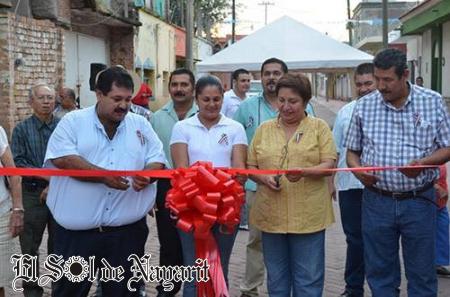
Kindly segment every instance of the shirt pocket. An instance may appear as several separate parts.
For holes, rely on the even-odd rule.
[[[414,133],[410,133],[410,136],[408,140],[408,145],[419,150],[423,153],[429,153],[432,149],[436,132],[432,125],[427,121],[423,120],[420,124],[413,128]]]

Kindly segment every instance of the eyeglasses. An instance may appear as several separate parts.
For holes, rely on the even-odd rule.
[[[279,170],[282,170],[286,162],[288,154],[288,143],[287,143],[283,146],[279,164]],[[280,187],[280,180],[282,175],[280,174],[279,174],[275,176],[276,186],[279,187]]]

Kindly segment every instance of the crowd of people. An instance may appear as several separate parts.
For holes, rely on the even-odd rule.
[[[216,167],[292,170],[284,174],[258,174],[235,177],[245,187],[246,197],[241,219],[248,232],[245,272],[241,284],[229,284],[228,267],[238,229],[227,233],[216,223],[212,229],[227,286],[240,286],[242,297],[256,297],[267,273],[267,286],[270,297],[303,296],[323,296],[325,270],[325,231],[334,221],[332,199],[338,199],[347,248],[343,297],[363,297],[365,279],[374,297],[399,297],[401,274],[399,253],[401,244],[409,297],[437,297],[437,273],[449,275],[449,223],[447,207],[448,191],[444,164],[450,160],[450,116],[441,94],[410,82],[405,54],[395,49],[386,49],[377,54],[372,63],[361,64],[355,69],[354,82],[358,97],[339,110],[332,131],[323,119],[316,117],[311,107],[312,89],[307,75],[290,73],[284,60],[269,58],[261,64],[262,94],[246,98],[251,76],[246,69],[237,69],[232,76],[232,89],[224,93],[222,82],[215,76],[207,75],[196,80],[192,71],[182,68],[171,73],[169,80],[170,101],[155,113],[148,111],[149,89],[134,82],[131,74],[119,65],[99,71],[95,81],[96,105],[78,110],[74,91],[67,88],[60,89],[59,106],[55,109],[56,95],[50,85],[39,83],[30,88],[29,102],[34,114],[14,127],[10,149],[5,131],[0,128],[0,162],[6,167],[102,170],[153,170],[188,167],[198,161],[209,161]],[[22,253],[37,256],[46,227],[48,231],[47,251],[67,258],[95,256],[95,267],[101,267],[101,259],[125,269],[121,282],[99,282],[96,296],[145,296],[145,283],[137,282],[134,293],[126,287],[131,274],[129,255],[144,256],[148,233],[147,214],[155,215],[160,248],[159,266],[194,266],[196,253],[193,233],[176,229],[176,218],[166,206],[165,199],[171,185],[169,180],[137,176],[72,177],[10,176],[0,182],[0,288],[9,286],[11,271],[9,261],[18,234]],[[63,278],[52,284],[52,296],[87,296],[92,283],[87,279],[77,283]],[[175,283],[169,292],[160,283],[157,287],[158,296],[174,296],[182,290],[184,297],[196,297],[196,282]],[[332,168],[408,166],[397,170],[373,170],[331,173]],[[23,283],[24,296],[42,296],[44,289],[32,281]]]

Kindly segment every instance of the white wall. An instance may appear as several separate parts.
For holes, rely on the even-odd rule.
[[[432,65],[431,60],[431,52],[432,48],[431,39],[431,30],[427,30],[422,36],[422,64],[421,69],[422,69],[421,73],[423,78],[424,78],[424,86],[428,88],[432,87],[431,86],[431,69]]]
[[[445,97],[450,99],[450,83],[449,85],[450,77],[450,21],[449,21],[443,24],[443,48],[442,53],[444,61],[444,65],[442,71],[442,95]]]

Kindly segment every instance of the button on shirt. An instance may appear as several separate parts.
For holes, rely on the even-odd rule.
[[[231,162],[232,150],[234,145],[242,144],[247,145],[247,139],[243,127],[237,122],[222,115],[218,123],[208,130],[200,121],[197,114],[190,118],[179,122],[174,126],[170,144],[179,143],[184,143],[188,145],[189,166],[198,161],[211,161],[215,167],[231,167]]]
[[[431,90],[410,84],[410,92],[404,106],[397,109],[389,103],[384,101],[380,92],[376,91],[360,99],[356,105],[344,146],[354,151],[361,151],[361,162],[363,166],[401,166],[430,155],[438,149],[450,146],[450,116],[440,94]],[[397,170],[376,171],[375,175],[380,179],[374,186],[380,189],[390,191],[411,191],[422,187],[429,183],[433,182],[437,175],[437,170],[429,169],[423,171],[417,178],[408,178]]]
[[[162,143],[166,157],[169,163],[169,167],[173,167],[170,150],[170,141],[173,127],[179,120],[178,116],[174,108],[173,101],[170,101],[158,111],[154,113],[150,120],[152,126]],[[198,110],[198,108],[195,103],[194,103],[190,110],[186,113],[186,118],[189,118],[196,114]]]
[[[103,126],[98,118],[95,106],[85,109],[72,112],[64,116],[49,140],[44,166],[53,167],[51,160],[60,157],[72,155],[78,155],[91,163],[103,168],[111,170],[141,170],[151,162],[166,163],[161,143],[148,121],[143,117],[129,112],[118,127],[113,139],[109,139]],[[119,226],[129,224],[137,221],[146,215],[154,203],[156,191],[156,184],[151,184],[137,193],[131,186],[125,191],[112,189],[101,183],[83,182],[70,177],[55,177],[51,178],[47,204],[56,221],[66,229],[75,230],[84,230],[104,226]],[[131,177],[127,177],[132,185]]]
[[[337,153],[339,153],[338,168],[347,168],[346,158],[346,154],[347,150],[344,146],[344,142],[352,116],[353,111],[357,102],[356,100],[347,104],[341,108],[337,114],[334,125],[333,130],[333,134],[336,146]],[[364,188],[361,182],[356,178],[352,172],[345,172],[341,171],[336,173],[335,182],[337,191],[344,191],[352,189],[360,189]]]
[[[221,113],[230,118],[234,118],[233,117],[240,105],[245,99],[246,98],[242,99],[240,97],[236,95],[233,89],[230,89],[230,90],[224,93],[224,97],[222,106]]]

